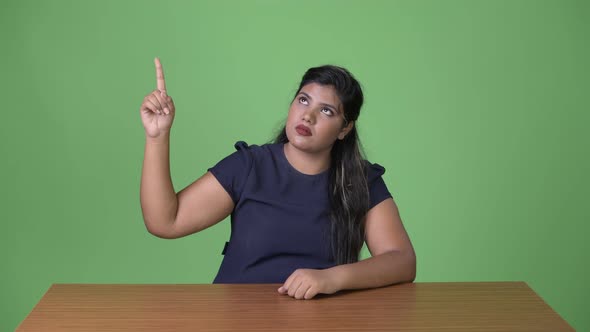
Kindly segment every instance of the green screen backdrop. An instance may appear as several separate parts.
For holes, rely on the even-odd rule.
[[[0,331],[14,330],[53,283],[211,283],[221,261],[221,250],[229,235],[229,219],[198,234],[171,241],[151,236],[144,227],[138,199],[144,137],[138,110],[144,96],[156,87],[153,57],[161,56],[170,95],[175,98],[177,113],[171,139],[171,170],[175,189],[179,191],[232,151],[237,140],[259,145],[269,141],[282,124],[300,79],[307,68],[328,63],[347,67],[363,85],[366,99],[358,126],[368,159],[387,168],[384,178],[397,203],[418,255],[417,282],[446,281],[524,281],[577,330],[589,331],[589,209],[584,207],[590,195],[589,40],[590,6],[588,1],[270,1],[41,1],[5,0],[0,3],[1,66],[0,165]]]

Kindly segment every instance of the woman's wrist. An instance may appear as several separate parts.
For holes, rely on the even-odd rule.
[[[170,136],[169,132],[164,132],[166,133],[162,133],[156,137],[151,137],[146,135],[145,140],[146,140],[146,144],[168,144],[170,140]]]
[[[338,265],[333,267],[328,269],[328,270],[330,274],[330,280],[333,286],[336,290],[334,291],[339,291],[347,289],[346,284],[346,280],[347,270],[346,265]]]

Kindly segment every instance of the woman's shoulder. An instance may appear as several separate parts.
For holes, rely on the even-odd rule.
[[[373,207],[385,199],[392,196],[388,189],[386,184],[382,176],[385,172],[385,168],[377,163],[372,163],[366,160],[365,161],[366,165],[367,177],[367,183],[369,191],[370,203],[369,207],[372,208]]]
[[[386,170],[383,166],[377,163],[372,163],[368,160],[364,160],[365,164],[365,168],[368,182],[370,183],[381,177],[385,172]]]
[[[270,143],[260,144],[262,145],[254,144],[249,144],[242,140],[235,142],[234,146],[235,150],[233,154],[243,155],[243,158],[262,161],[268,159],[272,155],[276,154],[279,148],[279,144]]]
[[[214,171],[230,173],[238,173],[249,172],[254,166],[258,167],[264,163],[272,152],[271,150],[274,148],[272,144],[267,144],[259,145],[253,144],[251,145],[242,140],[235,142],[234,147],[235,150],[227,155],[213,167],[208,170],[210,171]]]
[[[252,153],[258,154],[262,154],[270,152],[278,146],[277,144],[271,143],[266,143],[261,145],[253,144],[248,144],[247,142],[240,140],[241,141],[237,141],[234,145],[234,148],[238,151],[246,151]]]

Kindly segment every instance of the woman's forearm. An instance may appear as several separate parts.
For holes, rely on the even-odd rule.
[[[145,151],[142,172],[140,192],[141,207],[145,224],[149,231],[155,235],[164,236],[172,225],[176,217],[176,213],[178,202],[171,180],[169,160],[169,134],[156,138],[150,138],[146,137]]]
[[[386,253],[371,257],[355,263],[347,264],[336,266],[330,269],[334,274],[339,290],[374,288],[398,283],[411,282],[415,279],[416,273],[416,258],[414,252],[391,251]]]

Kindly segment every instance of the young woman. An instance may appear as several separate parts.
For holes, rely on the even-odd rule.
[[[145,153],[141,181],[141,206],[146,227],[150,233],[163,238],[179,238],[202,230],[215,224],[231,215],[231,237],[223,250],[224,258],[214,283],[281,283],[278,292],[299,299],[310,299],[320,293],[331,294],[340,290],[370,288],[413,281],[416,273],[416,257],[409,238],[401,221],[398,210],[381,176],[386,170],[377,164],[371,164],[363,159],[355,126],[364,99],[359,83],[346,69],[335,66],[324,66],[308,69],[290,106],[286,124],[273,144],[247,146],[243,141],[235,144],[236,151],[218,163],[196,181],[176,194],[172,185],[169,166],[169,135],[175,112],[174,101],[167,95],[162,65],[156,57],[157,89],[145,97],[140,109],[141,116],[146,135]],[[359,261],[360,250],[365,241],[372,257]]]

